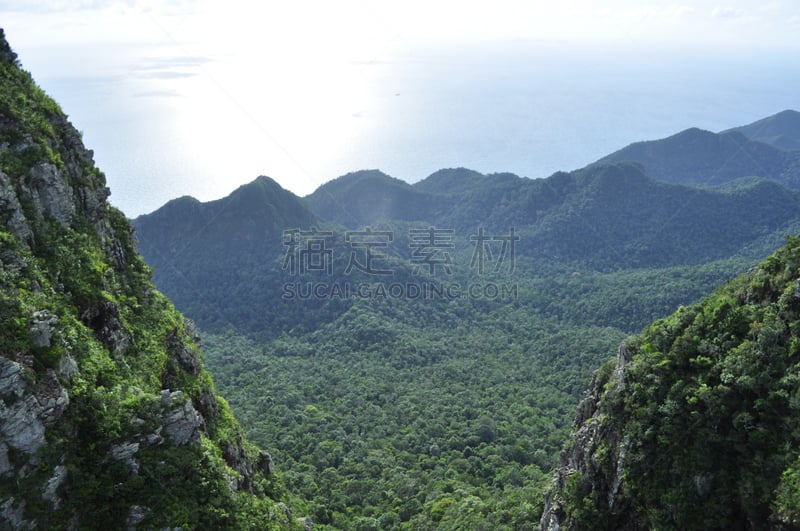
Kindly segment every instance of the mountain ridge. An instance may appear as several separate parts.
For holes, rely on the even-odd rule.
[[[634,143],[600,159],[596,163],[618,162],[628,160],[642,164],[648,173],[658,180],[705,187],[721,185],[738,178],[753,176],[775,180],[791,188],[800,188],[797,166],[797,155],[747,137],[736,129],[720,133],[714,133],[696,128],[691,128],[662,139]]]
[[[397,219],[385,218],[383,205],[373,214],[368,208],[375,203],[369,199],[385,185],[389,187],[390,212],[405,205],[393,193],[399,190],[401,198],[415,188],[380,172],[351,173],[324,186],[331,205],[361,204],[360,225],[344,220],[341,208],[330,211],[330,220],[311,211],[316,202],[306,202],[283,189],[284,212],[295,212],[299,217],[268,217],[241,207],[229,209],[236,215],[215,217],[216,210],[240,194],[236,190],[227,198],[200,204],[186,199],[133,220],[141,239],[141,252],[155,268],[155,278],[163,290],[206,329],[258,318],[267,301],[280,299],[287,250],[285,230],[330,230],[332,244],[348,247],[342,239],[348,230],[385,227],[399,237],[398,230],[406,231],[406,225],[444,228],[465,239],[481,228],[502,233],[513,227],[523,236],[516,253],[535,263],[560,264],[606,271],[636,267],[670,267],[703,263],[739,255],[757,257],[772,251],[771,243],[800,225],[800,194],[768,180],[749,181],[731,189],[702,189],[660,182],[648,177],[639,163],[596,164],[570,173],[561,172],[545,179],[530,180],[510,175],[484,176],[467,170],[473,181],[463,192],[453,191],[448,180],[462,170],[443,176],[448,193],[414,191],[414,197],[425,197],[411,215],[402,211]],[[234,292],[243,307],[263,308],[254,314],[232,306],[227,296]],[[233,237],[252,230],[255,222],[271,229],[246,238]],[[224,274],[215,265],[216,257],[223,256],[232,264]],[[236,283],[249,284],[255,274],[260,279],[255,286],[241,292]],[[374,186],[362,197],[359,183],[367,180]],[[284,312],[286,324],[274,328],[275,334],[295,318]],[[185,202],[197,221],[181,212]],[[208,280],[222,276],[227,288]],[[330,280],[347,280],[334,275]],[[236,319],[222,318],[223,313]],[[347,307],[341,300],[337,307]]]

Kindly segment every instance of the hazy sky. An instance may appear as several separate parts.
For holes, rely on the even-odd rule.
[[[457,53],[491,57],[490,50],[534,49],[554,62],[583,51],[601,56],[626,49],[653,54],[654,62],[674,53],[674,61],[700,53],[726,57],[789,57],[800,50],[800,1],[705,1],[681,2],[628,0],[543,2],[514,0],[468,1],[225,1],[0,0],[0,25],[28,71],[59,102],[84,135],[111,184],[113,201],[132,216],[153,209],[174,195],[190,194],[204,200],[222,196],[263,173],[301,196],[355,164],[373,164],[391,172],[393,161],[382,158],[368,139],[396,125],[379,120],[404,121],[402,111],[387,115],[384,108],[414,94],[414,84],[395,81],[401,75],[413,75],[412,63],[443,61]],[[397,175],[412,180],[443,166],[462,164],[445,156],[420,163],[417,176]],[[571,169],[605,152],[591,153],[571,167],[553,167],[571,163],[565,155],[530,171]],[[515,168],[495,167],[480,171],[503,171]],[[416,113],[410,105],[403,112]]]
[[[800,7],[796,1],[706,0],[679,2],[644,0],[577,0],[556,2],[511,0],[477,1],[437,1],[407,0],[403,2],[339,0],[335,2],[315,1],[286,2],[130,0],[4,0],[0,6],[5,25],[21,32],[16,38],[20,46],[44,46],[82,42],[100,43],[177,44],[202,55],[232,53],[280,45],[289,60],[335,57],[345,60],[378,54],[396,41],[421,43],[525,38],[664,42],[687,44],[701,43],[717,46],[796,46],[800,20]]]

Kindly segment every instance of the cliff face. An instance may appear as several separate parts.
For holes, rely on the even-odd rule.
[[[577,499],[583,500],[589,494],[606,510],[606,529],[631,530],[647,528],[635,517],[627,513],[631,508],[624,498],[618,496],[623,482],[623,471],[630,440],[604,421],[601,398],[607,384],[613,381],[618,389],[624,389],[625,367],[633,353],[627,346],[623,345],[613,366],[609,364],[596,373],[578,409],[575,421],[575,428],[570,441],[562,453],[551,490],[546,493],[540,529],[547,531],[558,531],[562,529],[579,529],[571,510]],[[576,490],[575,481],[580,481],[580,489]]]
[[[109,193],[104,177],[59,107],[39,89],[22,69],[0,30],[0,527],[22,529],[158,528],[162,527],[205,528],[236,527],[281,528],[300,527],[287,506],[274,501],[280,492],[269,455],[248,444],[224,400],[219,397],[199,358],[194,329],[151,284],[149,270],[138,254],[132,229],[124,215],[106,203]]]
[[[639,336],[626,340],[616,361],[599,369],[576,417],[575,431],[563,452],[552,490],[547,494],[541,529],[796,529],[800,523],[800,299],[800,238],[795,237],[767,260],[702,301],[652,324]]]

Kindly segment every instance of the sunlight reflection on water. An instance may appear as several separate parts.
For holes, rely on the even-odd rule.
[[[106,175],[113,193],[111,201],[130,216],[152,211],[171,198],[190,194],[204,201],[220,197],[263,173],[299,195],[308,194],[322,183],[350,171],[375,167],[412,183],[443,167],[465,166],[486,173],[508,171],[530,177],[546,177],[555,171],[576,169],[631,142],[662,137],[692,126],[715,130],[741,125],[784,109],[800,107],[794,88],[800,80],[800,68],[787,68],[793,62],[759,57],[713,58],[560,50],[523,43],[514,48],[441,50],[344,65],[312,74],[297,65],[297,73],[281,79],[255,62],[245,69],[222,58],[134,58],[99,75],[56,76],[37,81],[62,104]]]

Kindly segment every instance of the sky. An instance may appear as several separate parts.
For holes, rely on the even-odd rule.
[[[112,187],[112,202],[130,216],[148,212],[180,194],[215,200],[263,173],[300,196],[346,171],[376,167],[412,182],[442,167],[466,165],[483,172],[512,171],[528,177],[544,177],[559,169],[572,170],[632,141],[667,135],[689,126],[723,129],[761,118],[771,100],[783,105],[783,96],[750,81],[740,83],[761,104],[741,105],[745,100],[706,95],[708,106],[696,101],[682,117],[672,109],[620,118],[623,100],[609,106],[609,116],[590,117],[609,102],[587,96],[596,75],[600,86],[624,99],[629,76],[636,75],[639,83],[670,69],[680,76],[661,79],[649,92],[691,96],[686,86],[715,70],[726,84],[737,83],[738,62],[768,75],[798,66],[783,64],[800,51],[800,2],[739,0],[682,2],[627,0],[546,2],[514,0],[476,1],[330,1],[46,0],[0,0],[0,24],[15,51],[40,85],[58,101],[83,136]],[[527,108],[525,98],[546,100],[549,114]],[[598,134],[606,123],[615,133]],[[551,116],[561,116],[556,132]],[[535,85],[550,92],[529,92]]]

